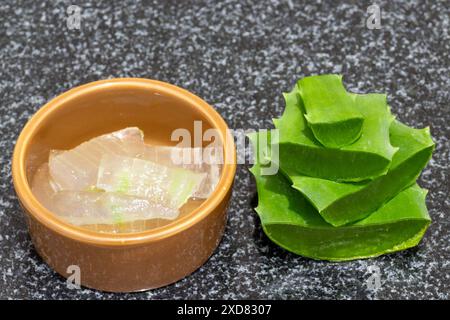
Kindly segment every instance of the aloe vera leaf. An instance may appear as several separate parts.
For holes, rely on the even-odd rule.
[[[97,187],[106,191],[146,198],[152,203],[161,205],[168,208],[178,209],[198,190],[201,184],[206,177],[206,173],[196,173],[190,170],[179,168],[172,168],[141,159],[111,155],[107,154],[102,157],[98,172]]]
[[[364,120],[363,116],[359,111],[351,94],[347,92],[343,85],[341,75],[330,74],[328,75],[322,75],[306,77],[301,79],[297,82],[298,87],[306,112],[305,117],[316,139],[324,146],[330,148],[338,148],[353,143],[360,137]]]
[[[366,218],[355,223],[340,227],[334,227],[327,223],[303,195],[292,187],[286,177],[280,173],[273,175],[261,175],[260,159],[255,159],[255,165],[250,169],[256,180],[258,195],[258,205],[256,209],[261,221],[264,232],[272,241],[285,249],[300,255],[314,259],[336,261],[343,261],[373,257],[392,252],[403,250],[417,245],[423,236],[431,221],[426,208],[425,202],[426,190],[414,185],[401,192],[385,205]],[[250,139],[255,147],[258,134],[250,134]]]
[[[327,222],[335,226],[339,226],[362,219],[380,207],[409,185],[413,184],[431,157],[434,147],[428,128],[418,129],[411,128],[395,120],[390,126],[390,138],[392,145],[400,149],[394,154],[391,165],[387,174],[366,183],[341,183],[323,179],[304,176],[292,176],[288,178],[293,182],[293,187],[300,191],[313,205]]]
[[[142,153],[144,144],[142,131],[135,127],[130,127],[121,130],[99,136],[85,142],[70,150],[51,150],[49,158],[49,166],[50,174],[54,182],[63,190],[72,190],[85,191],[95,185],[97,177],[97,172],[101,157],[105,154],[111,154],[134,157]]]
[[[389,143],[389,127],[394,118],[391,114],[384,95],[378,94],[354,95],[359,110],[365,119],[363,124],[361,136],[355,143],[338,149],[325,148],[316,140],[304,117],[304,107],[298,91],[295,87],[290,93],[284,94],[286,102],[286,108],[281,118],[272,120],[279,131],[279,165],[288,175],[304,175],[337,181],[361,181],[375,178],[386,173],[389,167],[393,154],[398,150]]]

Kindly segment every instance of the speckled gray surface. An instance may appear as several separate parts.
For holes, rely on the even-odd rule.
[[[100,298],[160,299],[175,298],[263,298],[286,299],[374,298],[381,299],[415,298],[450,299],[449,153],[450,91],[450,45],[449,26],[450,6],[449,1],[377,1],[382,11],[382,30],[370,30],[365,27],[366,10],[370,2],[308,1],[283,0],[275,1],[148,1],[141,3],[131,1],[2,1],[0,5],[0,93],[1,97],[0,114],[1,179],[0,190],[0,298]],[[431,162],[420,178],[420,185],[430,190],[427,203],[433,222],[421,244],[416,248],[370,260],[341,263],[318,262],[293,255],[275,246],[264,235],[252,207],[255,195],[254,184],[245,166],[239,167],[228,222],[223,240],[210,260],[191,276],[173,285],[140,294],[108,294],[86,289],[67,290],[63,279],[52,271],[37,255],[32,245],[12,186],[10,160],[15,141],[24,124],[45,102],[72,87],[98,79],[127,76],[153,78],[173,83],[192,91],[216,107],[232,128],[271,128],[271,118],[279,115],[283,108],[281,92],[289,89],[298,77],[311,73],[343,72],[349,89],[364,92],[387,92],[393,112],[404,122],[417,127],[429,125],[438,147]],[[66,9],[71,2],[82,7],[81,31],[66,28]],[[379,266],[381,273],[381,288],[374,291],[367,289],[368,266]]]

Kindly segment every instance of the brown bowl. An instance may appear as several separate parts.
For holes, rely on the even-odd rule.
[[[67,277],[73,272],[70,266],[79,266],[81,284],[87,287],[114,292],[140,291],[160,287],[181,279],[199,268],[211,255],[221,240],[226,222],[226,212],[231,193],[236,167],[234,142],[223,119],[210,105],[192,93],[167,83],[146,79],[125,78],[93,82],[73,89],[58,96],[42,107],[28,122],[18,138],[13,155],[12,168],[14,187],[26,215],[31,238],[37,251],[46,262],[62,276]],[[186,128],[193,134],[195,120],[202,121],[203,132],[210,128],[216,128],[223,144],[224,164],[218,186],[211,196],[197,208],[176,220],[165,225],[139,233],[102,233],[66,223],[40,204],[31,191],[30,183],[36,169],[47,160],[50,149],[69,149],[95,136],[135,125],[144,131],[146,142],[161,144],[175,144],[170,139],[173,129]]]

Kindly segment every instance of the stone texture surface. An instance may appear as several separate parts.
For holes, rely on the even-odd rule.
[[[369,31],[365,24],[369,2],[341,1],[242,1],[238,0],[212,1],[29,1],[3,1],[0,5],[0,150],[0,298],[161,299],[247,298],[302,299],[360,298],[379,299],[419,298],[450,299],[449,198],[450,46],[449,25],[450,7],[448,1],[377,1],[382,11],[382,29]],[[418,248],[369,260],[340,263],[317,262],[293,255],[272,244],[264,235],[252,206],[255,200],[255,187],[245,164],[239,167],[228,222],[223,240],[210,260],[191,276],[171,286],[137,294],[109,294],[86,289],[68,290],[63,279],[52,271],[39,257],[32,246],[12,184],[10,161],[16,138],[26,121],[47,101],[74,86],[100,79],[126,76],[158,79],[184,87],[214,105],[232,128],[254,129],[271,127],[271,118],[278,116],[284,107],[281,92],[289,90],[297,78],[309,74],[330,72],[343,73],[347,87],[358,92],[387,92],[393,112],[403,121],[415,127],[430,125],[437,147],[432,160],[419,179],[420,186],[430,189],[427,203],[433,222]],[[82,8],[81,30],[69,30],[66,25],[66,9],[73,2]],[[366,284],[369,266],[380,267],[382,286],[377,290],[368,290]]]

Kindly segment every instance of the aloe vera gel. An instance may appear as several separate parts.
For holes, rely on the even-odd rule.
[[[38,168],[32,182],[32,192],[45,207],[67,222],[99,231],[114,232],[131,232],[147,230],[147,226],[159,226],[165,223],[146,223],[151,220],[168,222],[179,217],[182,212],[192,210],[213,192],[219,179],[221,167],[221,152],[208,152],[209,157],[203,160],[201,148],[186,148],[148,145],[144,143],[143,132],[134,126],[96,137],[81,144],[70,150],[50,150],[49,160]]]
[[[340,76],[328,75],[300,79],[291,92],[285,94],[286,107],[282,116],[274,121],[280,141],[262,142],[271,140],[271,132],[262,131],[249,135],[254,148],[268,149],[255,152],[255,162],[251,170],[256,180],[258,195],[257,211],[264,231],[271,240],[282,247],[297,254],[315,259],[340,261],[372,257],[409,248],[418,244],[430,223],[425,201],[426,191],[417,185],[416,180],[431,157],[434,147],[428,128],[414,129],[395,120],[386,101],[386,96],[381,94],[356,94],[346,91],[342,85]],[[262,169],[272,162],[277,162],[280,171],[273,175],[264,175]],[[361,127],[357,138],[357,125],[345,132],[351,119],[360,119]],[[279,156],[272,159],[270,149],[274,144],[278,144]],[[327,130],[318,130],[316,126],[322,126]]]

